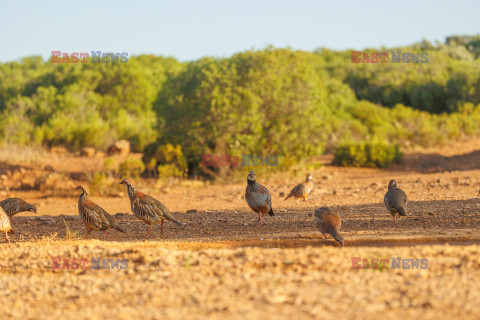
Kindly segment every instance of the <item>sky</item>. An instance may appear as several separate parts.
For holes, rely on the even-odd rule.
[[[0,62],[5,63],[38,54],[48,60],[52,50],[70,53],[98,51],[107,52],[128,52],[129,56],[143,54],[151,54],[174,57],[181,61],[193,60],[206,56],[227,57],[237,52],[252,49],[261,49],[269,45],[304,50],[313,50],[322,46],[336,50],[390,47],[412,44],[423,39],[444,41],[447,35],[476,35],[480,33],[480,1],[429,1],[331,1],[281,0],[205,1],[145,1],[141,0],[121,1],[82,0],[78,1],[44,1],[0,0]]]

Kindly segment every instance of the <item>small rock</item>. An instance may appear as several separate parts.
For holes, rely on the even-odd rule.
[[[91,147],[83,147],[80,153],[81,156],[86,157],[94,157],[96,153],[96,149]]]
[[[279,195],[280,197],[284,197],[285,193],[284,192],[280,192]]]
[[[68,215],[61,215],[60,217],[65,220],[68,221],[74,220],[78,219],[78,216]]]

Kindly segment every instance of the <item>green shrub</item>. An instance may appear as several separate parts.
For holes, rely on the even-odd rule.
[[[335,150],[335,154],[334,163],[342,166],[365,167],[377,167],[384,168],[400,160],[401,154],[398,145],[390,145],[384,142],[374,141],[372,142],[346,142],[339,145]]]
[[[139,177],[141,173],[145,172],[145,166],[141,160],[139,159],[129,157],[123,162],[119,165],[119,173],[121,177],[130,177],[134,178]]]
[[[148,146],[145,150],[142,160],[145,165],[146,170],[153,176],[166,178],[164,177],[172,176],[181,177],[187,168],[187,162],[184,156],[180,145],[173,146],[172,144],[161,144],[156,143]]]

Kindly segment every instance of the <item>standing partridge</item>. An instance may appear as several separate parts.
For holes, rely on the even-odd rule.
[[[0,232],[2,232],[4,233],[6,242],[10,242],[8,237],[7,233],[11,232],[14,233],[13,228],[12,230],[10,219],[7,213],[1,208],[0,209]]]
[[[254,171],[250,171],[247,180],[247,184],[245,196],[247,203],[254,212],[258,214],[258,220],[260,225],[264,224],[263,217],[266,213],[274,217],[274,213],[272,207],[272,200],[269,191],[263,186],[256,182],[256,177]]]
[[[0,202],[0,207],[7,213],[10,218],[10,219],[16,214],[20,212],[24,212],[28,211],[32,212],[36,214],[37,210],[35,206],[28,203],[22,199],[18,198],[9,198]]]
[[[397,225],[396,217],[398,213],[401,217],[406,215],[407,200],[408,201],[406,194],[404,191],[398,188],[395,180],[389,180],[388,190],[384,197],[384,202],[387,209],[392,216],[394,221],[395,225]]]
[[[82,237],[85,238],[93,230],[101,231],[105,231],[105,238],[107,241],[107,229],[112,228],[116,229],[121,232],[125,233],[125,230],[121,228],[112,216],[108,214],[105,210],[95,203],[89,199],[89,195],[88,188],[82,185],[78,185],[75,189],[80,189],[82,192],[79,199],[78,206],[79,215],[85,224],[86,228],[86,234]]]
[[[147,236],[151,231],[153,225],[161,222],[161,234],[163,234],[163,225],[165,220],[169,220],[183,227],[187,224],[181,222],[174,218],[170,212],[161,202],[150,196],[136,190],[132,183],[128,179],[124,179],[119,183],[126,186],[131,205],[131,210],[138,219],[149,225]]]
[[[313,177],[311,174],[307,174],[306,179],[306,181],[298,185],[292,189],[290,193],[285,199],[286,200],[292,196],[296,198],[298,203],[299,198],[304,198],[304,201],[307,201],[307,197],[311,192],[313,188]]]
[[[326,207],[322,207],[315,210],[315,223],[317,227],[326,240],[327,238],[327,234],[331,235],[335,240],[341,244],[341,246],[344,246],[344,241],[343,237],[339,235],[339,233],[341,226],[341,220],[338,214],[334,213],[330,208]]]

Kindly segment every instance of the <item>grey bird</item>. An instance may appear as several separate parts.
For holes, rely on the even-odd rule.
[[[388,190],[384,197],[384,202],[387,209],[392,216],[394,221],[395,225],[397,225],[396,216],[398,215],[402,216],[406,216],[406,211],[408,199],[406,193],[402,190],[397,187],[396,181],[392,179],[389,181]]]
[[[93,230],[104,231],[105,235],[105,239],[107,239],[107,231],[109,228],[113,228],[121,232],[125,233],[126,231],[118,225],[114,218],[98,205],[89,199],[89,195],[88,188],[82,185],[78,185],[75,189],[80,189],[82,193],[79,198],[78,207],[79,214],[84,223],[86,227],[86,234],[82,237],[85,238]]]
[[[256,176],[254,171],[250,171],[247,177],[247,184],[245,196],[247,203],[254,212],[258,214],[258,221],[260,225],[264,224],[263,216],[268,213],[270,216],[274,216],[272,205],[272,200],[268,189],[256,182]]]
[[[326,240],[327,238],[327,234],[332,236],[335,240],[341,244],[341,246],[344,246],[344,239],[339,233],[341,226],[341,220],[338,214],[334,213],[329,207],[322,207],[315,210],[315,223],[317,227]]]
[[[165,220],[171,221],[182,227],[183,227],[187,224],[178,221],[162,203],[156,199],[150,196],[136,190],[132,183],[128,179],[124,179],[119,183],[126,186],[131,205],[131,210],[138,219],[149,225],[147,236],[151,231],[153,225],[161,222],[161,234],[163,234],[163,227]]]
[[[33,205],[28,203],[22,199],[18,198],[9,198],[0,202],[0,207],[6,212],[10,219],[16,214],[22,212],[28,212],[26,211],[32,212],[36,214],[37,212],[37,208]]]
[[[290,198],[291,197],[295,197],[297,200],[297,205],[298,203],[298,199],[300,198],[304,198],[304,201],[308,201],[307,198],[313,189],[314,184],[313,183],[313,177],[311,174],[307,174],[305,182],[302,183],[293,188],[290,193],[285,199],[286,200]]]

